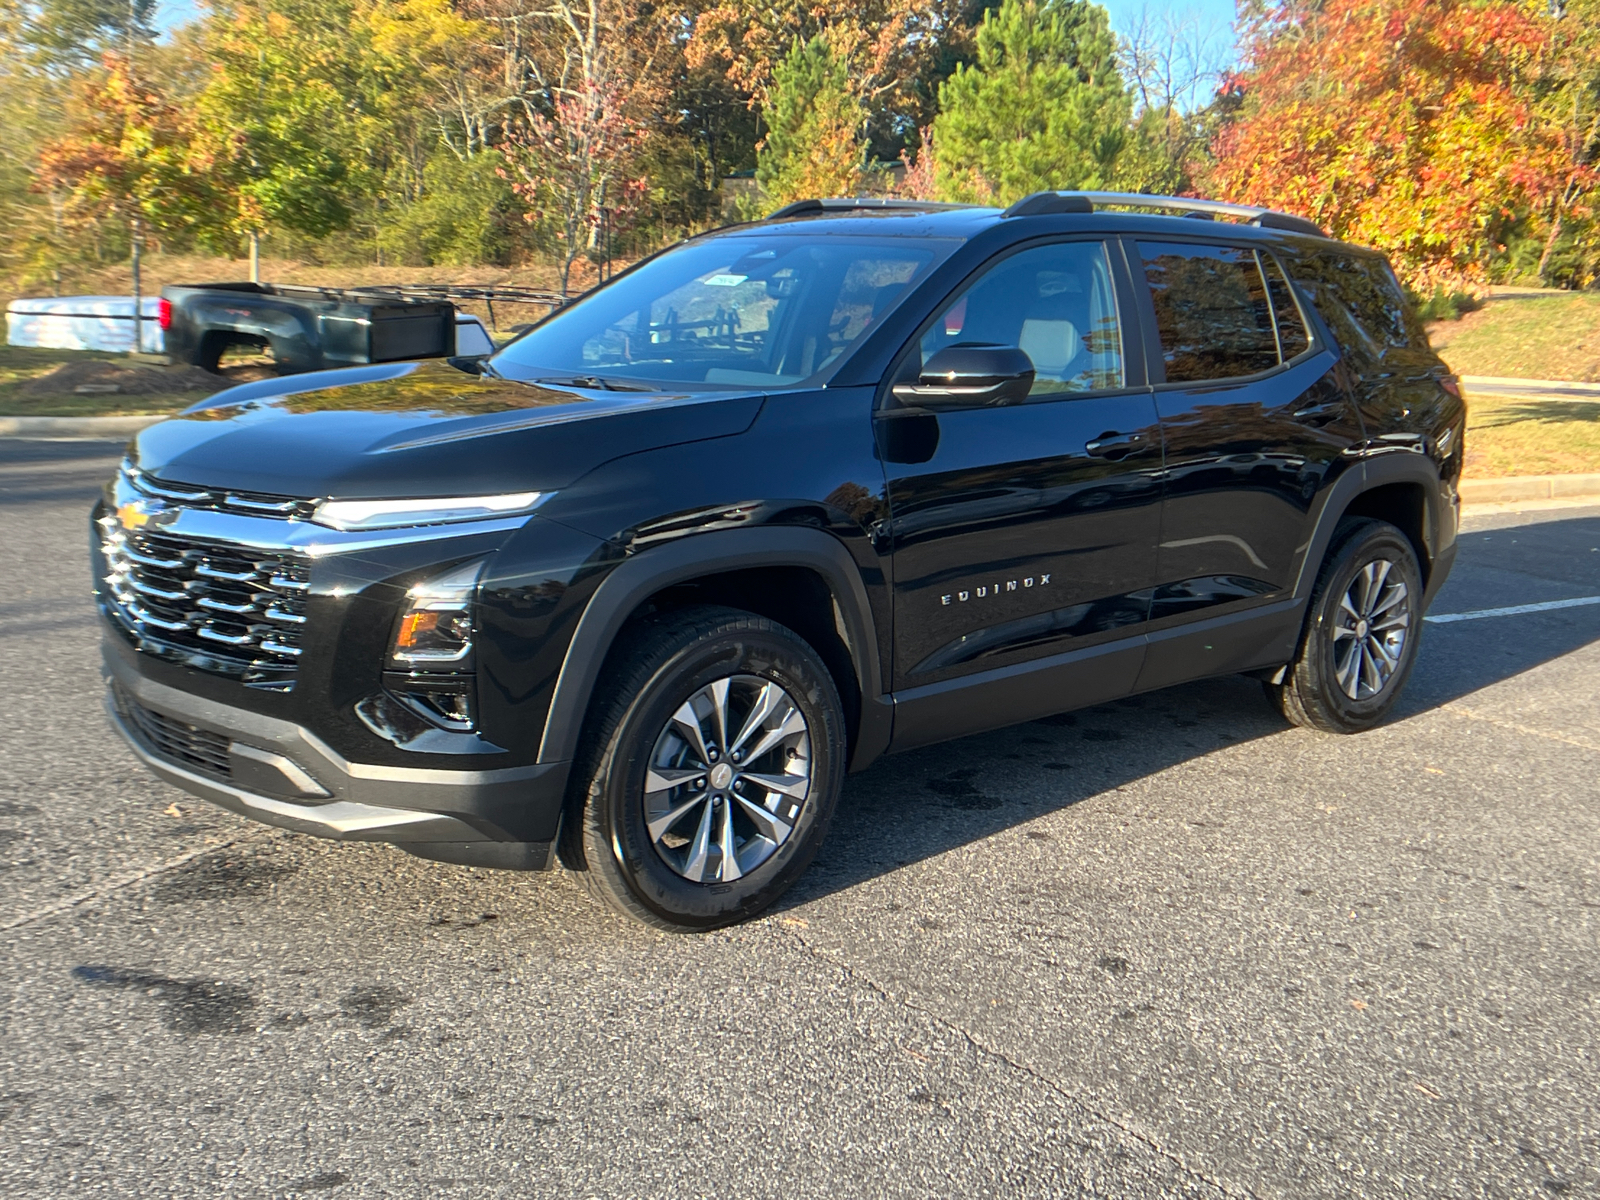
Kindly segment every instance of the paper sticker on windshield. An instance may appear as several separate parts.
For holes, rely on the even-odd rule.
[[[703,282],[709,286],[731,287],[736,286],[744,282],[749,277],[743,274],[722,273],[711,276]]]

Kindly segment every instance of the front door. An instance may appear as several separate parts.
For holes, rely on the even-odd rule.
[[[935,317],[895,373],[911,379],[936,351],[961,342],[1017,346],[1030,356],[1037,374],[1025,403],[932,414],[907,413],[889,395],[876,423],[887,475],[895,589],[896,745],[902,747],[1102,701],[1131,691],[1143,656],[1142,636],[1155,579],[1162,457],[1157,415],[1136,354],[1123,353],[1129,278],[1100,240],[1040,244],[1007,255],[991,265]]]
[[[1298,632],[1298,615],[1288,603],[1307,551],[1315,506],[1351,459],[1345,452],[1361,439],[1360,423],[1334,373],[1335,358],[1329,349],[1315,345],[1282,268],[1272,255],[1245,246],[1140,240],[1135,249],[1148,285],[1153,329],[1165,378],[1156,380],[1155,397],[1166,446],[1166,483],[1149,653],[1140,689],[1256,666],[1278,653],[1275,642]],[[1266,625],[1239,618],[1261,609]],[[1184,629],[1201,624],[1206,628],[1189,637]]]

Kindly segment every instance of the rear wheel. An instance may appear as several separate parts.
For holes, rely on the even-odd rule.
[[[1299,650],[1282,683],[1266,685],[1268,696],[1283,715],[1296,724],[1326,732],[1347,733],[1368,730],[1383,719],[1395,703],[1416,661],[1423,612],[1421,572],[1413,546],[1399,529],[1383,521],[1349,517],[1339,524],[1313,591]]]
[[[570,813],[561,851],[567,864],[582,871],[590,888],[621,913],[658,927],[683,930],[710,929],[752,916],[772,904],[808,866],[827,830],[842,782],[845,750],[843,713],[832,678],[812,647],[785,626],[739,610],[704,607],[645,619],[626,635],[601,681],[580,761],[581,807]]]

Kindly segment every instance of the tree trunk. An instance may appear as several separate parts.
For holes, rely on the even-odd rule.
[[[141,269],[142,247],[142,228],[140,219],[136,217],[130,222],[131,242],[131,258],[130,262],[133,300],[133,325],[134,335],[132,353],[137,354],[142,351],[142,273]]]
[[[260,231],[252,230],[249,234],[249,260],[250,282],[259,284],[261,282],[260,275]]]
[[[1536,270],[1536,277],[1541,285],[1546,284],[1545,276],[1548,263],[1563,227],[1562,211],[1558,208],[1554,222]]]

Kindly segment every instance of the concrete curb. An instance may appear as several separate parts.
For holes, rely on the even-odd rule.
[[[1539,393],[1593,395],[1600,399],[1600,384],[1571,381],[1501,377],[1459,376],[1460,385],[1465,391],[1521,393]]]
[[[1573,474],[1461,480],[1459,487],[1461,499],[1464,504],[1496,503],[1591,497],[1600,497],[1600,474]]]
[[[0,437],[21,438],[123,440],[145,428],[167,418],[161,415],[98,417],[12,417],[0,416]]]

